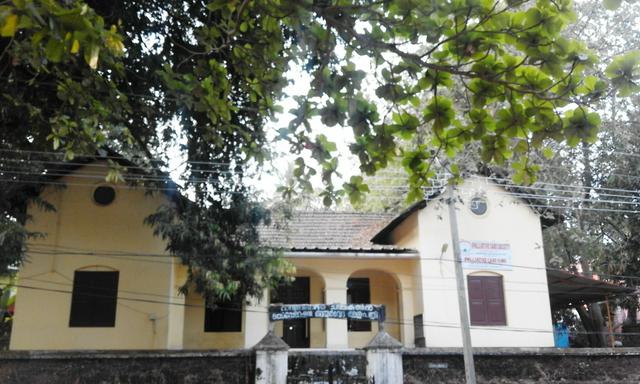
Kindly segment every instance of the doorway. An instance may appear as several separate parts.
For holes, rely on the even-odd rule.
[[[275,304],[279,303],[284,304],[306,304],[310,303],[310,277],[296,277],[294,281],[290,284],[284,284],[280,285],[271,297],[271,303]],[[310,344],[309,319],[297,319],[293,320],[283,320],[283,340],[292,348],[309,348]]]

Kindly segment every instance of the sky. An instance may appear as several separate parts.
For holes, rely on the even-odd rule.
[[[342,176],[333,183],[338,187],[352,176],[360,174],[359,167],[359,159],[349,151],[349,145],[354,142],[354,134],[350,126],[343,127],[339,125],[328,127],[321,123],[320,117],[314,117],[309,121],[314,135],[322,133],[337,146],[337,150],[334,154],[339,160],[338,173]],[[290,84],[284,89],[284,96],[279,105],[283,107],[283,112],[276,115],[276,119],[268,124],[267,128],[273,139],[277,134],[277,129],[287,127],[294,116],[287,112],[298,106],[293,97],[306,95],[309,90],[312,77],[298,65],[293,64],[287,75]],[[272,148],[277,155],[271,166],[266,168],[258,188],[267,196],[273,196],[277,187],[286,181],[286,171],[291,168],[298,155],[292,154],[288,145],[283,141],[274,141]],[[363,70],[368,75],[362,80],[361,90],[364,95],[373,95],[377,87],[378,81],[375,74],[380,72],[371,58],[353,53],[350,59],[355,65],[357,70]],[[344,47],[337,45],[336,50],[337,57],[345,58],[346,53]],[[379,98],[373,97],[371,101],[376,102],[379,112],[386,107]],[[321,188],[322,184],[319,173],[312,182],[315,188]],[[307,152],[301,155],[305,160],[306,164],[315,164]]]
[[[282,107],[282,113],[277,113],[272,121],[268,122],[265,128],[271,141],[271,149],[274,154],[274,159],[265,166],[249,184],[253,186],[262,198],[268,199],[276,196],[276,189],[286,182],[287,171],[292,170],[295,159],[299,156],[305,157],[305,163],[315,165],[308,152],[298,155],[292,153],[289,145],[285,141],[276,139],[278,129],[288,126],[289,122],[295,117],[287,111],[297,107],[294,97],[306,95],[310,88],[311,76],[298,65],[293,65],[287,74],[290,83],[283,91],[283,97],[278,105]],[[349,145],[354,139],[353,133],[350,127],[343,127],[339,125],[328,127],[322,124],[319,117],[314,117],[310,121],[314,136],[321,133],[337,145],[337,151],[333,154],[339,158],[338,172],[343,176],[338,180],[334,180],[335,185],[340,185],[354,175],[359,174],[358,159],[349,151]],[[169,149],[170,156],[169,167],[173,179],[179,181],[181,176],[184,172],[184,159],[178,149],[178,142]],[[357,68],[371,74],[376,70],[369,59],[365,57],[357,57],[353,60]],[[370,74],[363,82],[363,91],[373,93],[375,89],[375,78]],[[316,188],[321,188],[322,184],[319,175],[311,181]]]

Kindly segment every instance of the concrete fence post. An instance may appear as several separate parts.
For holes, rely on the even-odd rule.
[[[381,329],[365,348],[367,361],[366,374],[368,380],[376,384],[397,384],[403,382],[402,350],[402,344],[385,331]]]
[[[255,384],[286,384],[288,367],[288,354],[289,346],[280,338],[276,336],[273,330],[269,330],[265,337],[256,344],[253,348],[256,355],[255,380]]]

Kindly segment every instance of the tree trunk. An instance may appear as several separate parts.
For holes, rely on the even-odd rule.
[[[597,342],[591,343],[591,338],[589,338],[590,342],[592,347],[603,347],[607,346],[606,339],[607,330],[605,326],[605,322],[600,305],[599,303],[593,303],[587,305],[589,313],[590,323],[593,329],[588,332],[594,332],[595,339],[597,339]],[[582,270],[584,275],[591,278],[593,277],[593,274],[588,263],[584,261],[581,261]],[[582,314],[580,317],[582,318]]]
[[[629,326],[630,325],[636,325],[637,323],[637,310],[639,310],[635,307],[628,309],[628,314],[627,318]]]
[[[598,339],[598,345],[594,345],[593,347],[603,347],[607,346],[606,335],[607,337],[607,329],[605,325],[605,321],[602,314],[601,305],[598,303],[593,303],[588,305],[597,334],[595,335]]]
[[[591,347],[602,347],[606,346],[606,332],[605,321],[599,304],[593,303],[587,305],[589,312],[589,316],[594,334],[594,340]],[[585,199],[585,207],[589,205],[589,200],[592,196],[590,191],[594,183],[593,170],[591,166],[591,154],[589,145],[583,142],[582,149],[582,160],[583,164],[582,181],[585,190],[583,198]],[[582,268],[582,272],[584,276],[592,278],[593,274],[589,262],[584,257],[580,257],[580,263]],[[577,223],[579,228],[583,234],[587,232],[584,225],[582,217],[582,211],[577,211]],[[593,339],[589,338],[590,342]]]
[[[587,311],[584,306],[581,305],[576,307],[578,313],[584,328],[587,333],[587,338],[589,342],[590,347],[604,347],[604,341],[600,332],[601,330],[597,327],[592,318],[591,314],[593,313],[591,306],[588,306],[589,310]]]

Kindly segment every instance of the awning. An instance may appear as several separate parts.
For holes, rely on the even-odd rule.
[[[547,269],[547,276],[550,299],[552,309],[561,309],[570,306],[603,301],[612,296],[630,294],[636,291],[636,289],[617,285],[574,274],[567,271],[552,269]]]

